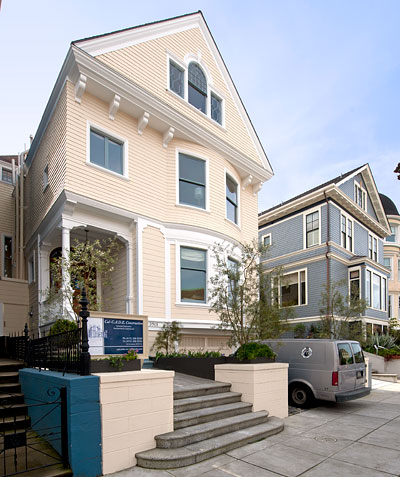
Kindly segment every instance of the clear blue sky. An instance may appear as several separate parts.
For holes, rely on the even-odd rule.
[[[3,0],[0,15],[0,97],[1,113],[0,154],[13,154],[22,150],[36,130],[62,63],[72,40],[186,13],[201,9],[228,67],[274,169],[275,176],[265,184],[259,196],[259,210],[270,207],[366,162],[370,163],[379,191],[389,195],[400,209],[400,182],[392,171],[400,160],[400,0],[356,0],[314,1],[298,0],[231,1],[221,0],[177,1],[153,0],[145,2],[129,0]]]

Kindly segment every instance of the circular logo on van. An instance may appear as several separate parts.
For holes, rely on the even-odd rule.
[[[312,350],[311,348],[307,346],[308,347],[303,348],[301,352],[301,356],[306,359],[310,358],[312,355]]]

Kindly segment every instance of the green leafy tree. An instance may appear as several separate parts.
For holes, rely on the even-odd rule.
[[[173,321],[169,323],[164,323],[161,330],[157,333],[155,341],[151,349],[154,350],[158,353],[160,353],[164,350],[167,355],[174,351],[175,351],[175,344],[181,341],[180,331],[180,327],[177,321]]]
[[[246,344],[255,339],[265,339],[280,336],[286,328],[286,320],[291,311],[280,307],[276,295],[280,272],[276,270],[267,273],[263,269],[260,259],[269,248],[254,242],[235,247],[216,244],[213,248],[213,256],[215,261],[214,274],[210,279],[211,286],[209,292],[210,312],[215,312],[219,317],[221,329],[228,329],[231,333],[229,344],[233,346]]]
[[[349,294],[344,294],[340,291],[346,284],[346,280],[340,280],[324,286],[321,294],[320,311],[320,324],[319,337],[323,338],[344,339],[355,339],[363,342],[365,334],[360,317],[364,314],[366,307],[366,301],[360,298],[358,288],[353,284]]]
[[[102,301],[102,297],[98,295],[97,290],[98,279],[101,279],[102,287],[111,286],[111,275],[117,260],[120,244],[116,238],[113,239],[97,240],[82,242],[75,240],[66,258],[61,256],[54,259],[50,265],[51,284],[47,292],[47,304],[51,304],[63,302],[69,303],[69,307],[77,319],[80,308],[79,302],[81,289],[85,286],[89,303],[89,309],[95,311],[101,310],[103,305]],[[65,277],[69,278],[69,283],[63,283]],[[64,318],[70,319],[71,317],[69,313]]]

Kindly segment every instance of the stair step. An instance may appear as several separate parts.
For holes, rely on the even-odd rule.
[[[224,393],[212,394],[203,396],[199,396],[176,400],[174,400],[174,413],[176,414],[188,411],[193,410],[235,402],[240,401],[241,397],[241,393],[230,392]]]
[[[231,384],[227,383],[215,383],[210,382],[209,384],[186,386],[180,390],[174,390],[174,400],[178,400],[192,397],[203,396],[213,394],[221,393],[225,393],[230,392]]]
[[[221,436],[215,437],[180,448],[176,449],[163,449],[157,448],[142,452],[136,454],[137,461],[137,465],[144,468],[161,469],[166,469],[177,468],[197,463],[229,451],[233,449],[265,438],[280,432],[283,428],[283,422],[277,418],[273,417],[268,419],[265,423],[232,432]]]
[[[24,395],[21,393],[5,393],[0,391],[0,406],[2,406],[10,404],[19,404],[17,403],[23,404],[24,402]]]
[[[174,449],[215,437],[249,427],[255,426],[264,423],[268,420],[268,411],[258,411],[260,412],[250,413],[243,415],[235,416],[184,428],[182,429],[156,436],[157,448],[170,449]]]
[[[21,391],[21,387],[19,383],[20,382],[15,382],[11,383],[0,383],[0,392],[1,394],[6,393],[18,393]]]
[[[249,413],[252,411],[252,404],[239,401],[233,403],[190,411],[180,413],[174,415],[174,429],[177,430],[186,427],[230,417],[233,416]]]
[[[21,416],[25,416],[27,413],[27,405],[23,403],[11,404],[6,403],[8,404],[4,405],[3,403],[0,407],[0,419],[5,418],[3,417]]]
[[[0,361],[0,373],[7,372],[18,372],[18,370],[24,367],[24,363],[20,362],[15,362],[18,364],[1,363]]]
[[[19,377],[19,373],[17,372],[0,372],[0,383],[11,383],[18,382]]]
[[[5,432],[16,429],[25,429],[29,427],[31,422],[30,418],[27,416],[16,416],[14,417],[5,417],[0,420],[0,432]]]
[[[63,477],[72,476],[73,474],[71,469],[64,469],[61,463],[53,466],[42,468],[25,472],[22,473],[23,477]]]

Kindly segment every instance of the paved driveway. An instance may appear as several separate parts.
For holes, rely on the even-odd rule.
[[[376,387],[369,396],[358,400],[340,404],[324,404],[316,408],[293,415],[285,419],[285,430],[277,435],[232,451],[204,462],[175,470],[160,471],[135,468],[114,474],[119,477],[172,477],[193,477],[197,476],[212,477],[271,477],[276,476],[301,477],[387,477],[400,475],[400,384],[379,383],[375,382]]]

